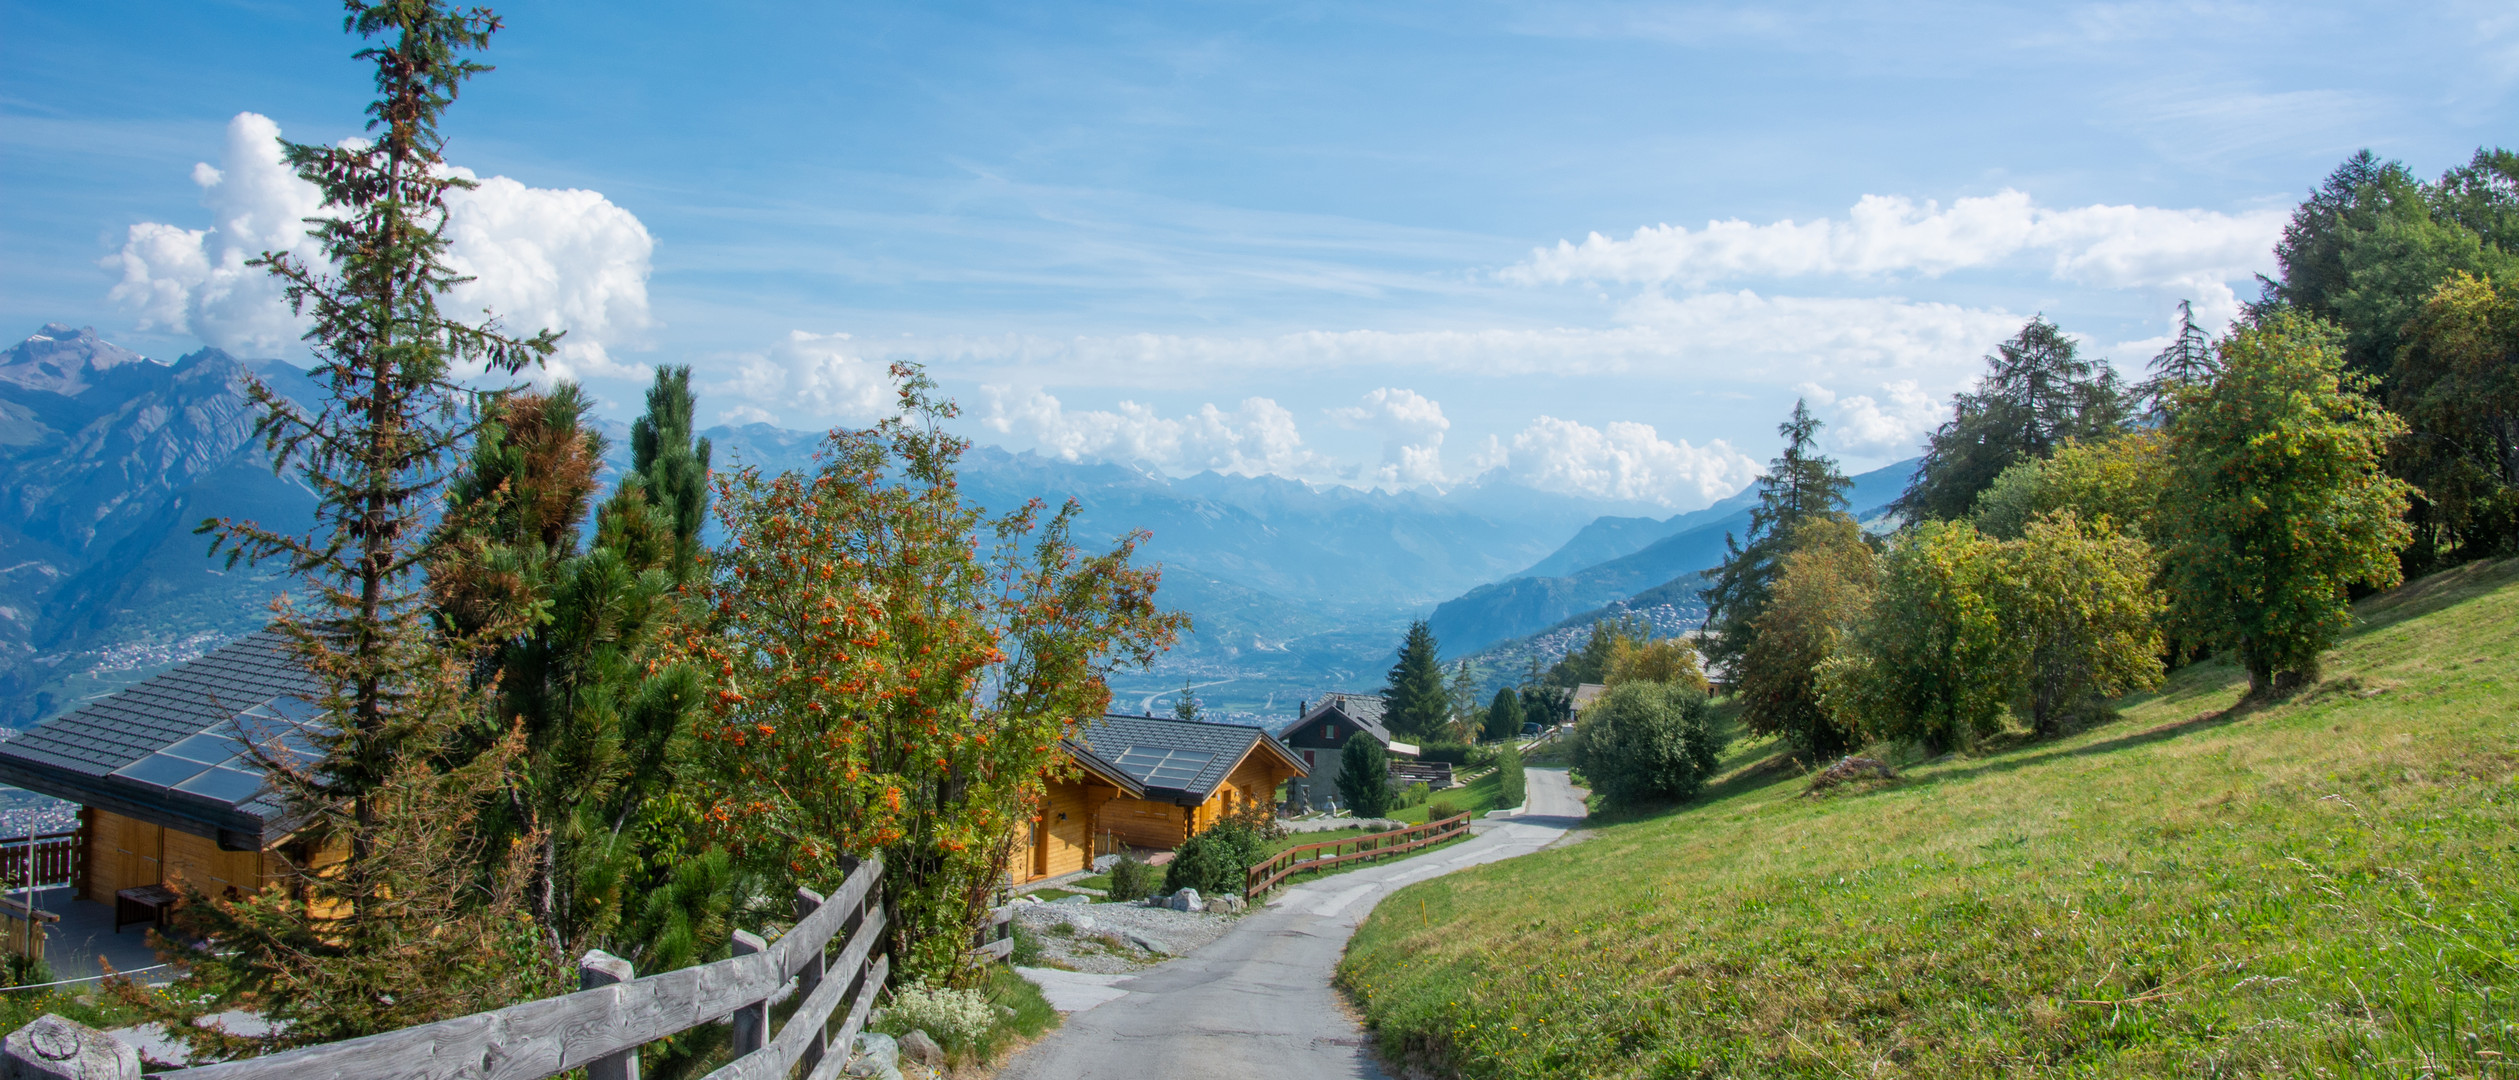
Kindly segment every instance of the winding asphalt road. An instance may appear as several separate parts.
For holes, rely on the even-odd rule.
[[[1181,1075],[1288,1080],[1385,1077],[1330,981],[1347,941],[1378,901],[1404,885],[1475,865],[1527,854],[1563,840],[1586,812],[1563,770],[1529,769],[1525,814],[1475,822],[1473,839],[1434,852],[1329,877],[1285,890],[1222,937],[1194,953],[1133,976],[1097,976],[1038,971],[1053,1005],[1071,1011],[1062,1027],[1012,1060],[999,1074],[1002,1080],[1134,1080]]]

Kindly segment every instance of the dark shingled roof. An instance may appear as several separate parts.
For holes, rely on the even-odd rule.
[[[315,719],[304,699],[320,692],[283,636],[266,628],[159,675],[44,722],[0,746],[0,782],[217,839],[233,849],[256,849],[272,838],[286,810],[236,736],[240,730],[266,749],[279,739],[301,753],[311,750],[296,730]]]
[[[1380,696],[1348,693],[1329,693],[1299,716],[1279,726],[1275,733],[1281,739],[1327,712],[1336,711],[1358,727],[1373,734],[1378,741],[1388,745],[1393,738],[1383,722],[1387,704]]]
[[[1299,757],[1259,727],[1138,716],[1106,715],[1079,728],[1078,737],[1099,758],[1114,765],[1147,789],[1146,797],[1188,805],[1202,804],[1253,749],[1266,742],[1299,772],[1303,770]]]

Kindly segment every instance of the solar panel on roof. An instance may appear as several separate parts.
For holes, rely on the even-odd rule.
[[[114,771],[113,775],[151,786],[173,788],[207,771],[211,765],[161,753],[152,753],[132,763]]]
[[[263,785],[263,777],[255,773],[227,767],[213,767],[174,787],[179,790],[232,804],[244,802],[258,793]]]
[[[1132,746],[1121,754],[1117,764],[1146,783],[1159,786],[1180,787],[1194,781],[1215,759],[1214,753],[1155,747]]]

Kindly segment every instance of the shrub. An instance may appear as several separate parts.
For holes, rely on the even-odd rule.
[[[1473,748],[1465,744],[1453,743],[1439,743],[1422,746],[1417,759],[1426,762],[1444,762],[1453,765],[1456,769],[1465,768],[1472,762]]]
[[[1881,561],[1879,588],[1867,610],[1819,672],[1819,694],[1826,709],[1848,727],[1875,738],[1915,740],[1933,754],[1962,749],[1998,729],[2007,703],[2021,683],[2026,648],[2003,619],[2008,591],[2000,545],[1964,522],[1927,521],[1906,532]]]
[[[1155,868],[1131,856],[1123,856],[1109,871],[1108,899],[1119,902],[1134,901],[1153,894],[1157,889],[1161,879]]]
[[[1507,744],[1495,752],[1495,761],[1498,772],[1498,780],[1501,799],[1507,808],[1521,806],[1526,800],[1526,780],[1521,753],[1517,747]]]
[[[995,1022],[995,1011],[984,992],[910,983],[894,989],[881,1025],[895,1035],[922,1029],[949,1050],[975,1051],[983,1045]]]
[[[1711,726],[1706,694],[1692,688],[1634,681],[1611,689],[1577,724],[1573,751],[1575,763],[1600,793],[1612,803],[1627,804],[1658,799],[1682,800],[1693,796],[1715,769],[1721,753]]]
[[[1175,856],[1165,869],[1163,888],[1167,893],[1193,887],[1205,895],[1240,894],[1246,886],[1248,868],[1267,857],[1266,842],[1250,825],[1236,819],[1227,819],[1189,838],[1175,850]]]
[[[1355,816],[1367,818],[1380,817],[1390,810],[1391,796],[1388,780],[1388,755],[1381,743],[1368,733],[1360,731],[1351,736],[1344,746],[1336,782],[1339,796]]]
[[[1409,808],[1425,804],[1431,793],[1431,787],[1424,781],[1418,781],[1410,784],[1399,792],[1393,805],[1399,808]]]

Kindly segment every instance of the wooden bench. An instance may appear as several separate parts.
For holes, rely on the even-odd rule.
[[[121,889],[116,894],[116,911],[115,930],[117,934],[129,923],[147,922],[160,927],[164,926],[165,916],[173,909],[179,898],[173,890],[162,884]]]

